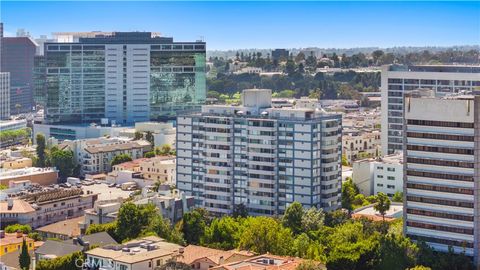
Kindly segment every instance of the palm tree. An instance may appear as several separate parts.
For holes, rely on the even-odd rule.
[[[374,209],[377,211],[382,215],[383,221],[385,221],[385,216],[386,212],[390,209],[390,204],[391,204],[390,200],[386,194],[381,192],[380,191],[377,195],[377,203],[374,205]]]

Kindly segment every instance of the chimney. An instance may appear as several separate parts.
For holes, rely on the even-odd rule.
[[[5,238],[5,231],[4,230],[0,230],[0,239],[3,238]]]
[[[19,229],[16,233],[16,237],[19,238],[23,237],[23,232],[20,230]]]
[[[90,249],[90,245],[89,241],[85,241],[83,244],[83,251],[88,251]]]
[[[225,260],[224,261],[224,257],[222,256],[220,256],[219,261],[219,265],[223,265]]]
[[[7,205],[9,210],[13,208],[13,199],[12,198],[8,198],[7,201]]]

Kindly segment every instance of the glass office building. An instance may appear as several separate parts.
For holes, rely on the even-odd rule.
[[[141,121],[174,119],[178,111],[191,110],[197,108],[204,103],[206,96],[205,59],[205,42],[173,42],[172,38],[154,36],[149,32],[117,32],[111,34],[79,39],[77,43],[45,43],[45,65],[46,123],[82,123],[99,122],[103,117],[118,124],[126,124]]]

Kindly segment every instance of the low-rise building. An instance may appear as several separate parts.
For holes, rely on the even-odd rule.
[[[17,169],[9,170],[0,170],[0,184],[8,186],[10,182],[15,181],[28,180],[32,183],[35,183],[40,185],[45,186],[57,183],[58,177],[58,171],[54,168],[48,167],[46,168],[28,167],[26,168]]]
[[[239,70],[232,72],[235,74],[258,74],[262,73],[263,69],[258,67],[244,67],[240,69],[237,69]]]
[[[346,158],[349,163],[351,163],[356,160],[366,158],[373,157],[377,157],[381,155],[381,145],[380,134],[381,134],[379,130],[359,130],[355,129],[353,130],[344,130],[342,138],[342,156]]]
[[[81,175],[89,174],[106,173],[111,172],[111,162],[114,157],[121,154],[127,154],[133,159],[141,158],[145,152],[151,151],[152,147],[150,143],[144,140],[131,141],[129,138],[98,138],[96,139],[91,139],[70,141],[66,141],[59,146],[64,149],[67,148],[73,151],[77,163],[81,166],[80,171]]]
[[[175,144],[176,133],[176,129],[173,125],[173,123],[167,122],[166,123],[160,122],[136,122],[134,128],[123,129],[117,136],[123,136],[131,138],[135,138],[135,132],[139,132],[143,134],[143,138],[147,138],[146,137],[147,132],[149,132],[153,135],[154,141],[154,146],[160,146],[166,144],[174,146]]]
[[[286,257],[273,255],[269,253],[257,256],[231,263],[222,264],[216,267],[209,268],[212,270],[238,270],[242,269],[259,270],[295,270],[300,264],[304,260],[299,258],[293,257]],[[317,266],[319,270],[326,270],[326,266],[320,264]]]
[[[21,232],[11,233],[6,233],[2,230],[0,230],[0,256],[12,252],[19,250],[21,250],[23,242],[23,239],[25,239],[27,246],[28,250],[33,250],[34,248],[34,240],[26,236]]]
[[[150,203],[154,204],[157,208],[161,216],[165,219],[169,219],[171,224],[174,224],[181,220],[184,214],[192,210],[195,206],[194,196],[187,196],[186,194],[175,189],[171,191],[169,185],[164,185],[159,187],[158,193],[149,194],[145,192],[144,188],[143,197],[135,201],[135,204],[146,204]]]
[[[34,138],[35,139],[37,134],[43,134],[47,139],[54,138],[59,141],[69,140],[73,140],[88,139],[97,138],[107,136],[112,136],[117,133],[126,128],[125,127],[121,127],[109,125],[72,124],[70,125],[48,124],[43,123],[35,121],[33,126]]]
[[[190,211],[194,208],[194,198],[191,196],[187,196],[177,190],[170,190],[170,188],[167,184],[166,186],[160,186],[158,192],[149,192],[150,188],[146,187],[142,189],[142,194],[138,196],[133,197],[133,202],[138,205],[142,205],[151,203],[157,207],[158,212],[164,219],[168,219],[172,225],[174,224],[182,218],[184,214]],[[118,199],[98,201],[93,208],[85,211],[85,219],[84,223],[88,225],[93,224],[102,224],[111,222],[117,219],[118,213],[123,201],[120,197]]]
[[[147,186],[157,182],[164,184],[176,185],[176,158],[173,156],[157,156],[152,158],[142,158],[119,164],[112,167],[112,172],[108,174],[107,181],[111,183],[121,184],[125,182],[132,181],[136,182],[141,187]]]
[[[158,156],[140,162],[139,172],[142,174],[143,178],[155,181],[159,181],[163,184],[167,184],[176,185],[175,175],[176,177],[176,158],[173,156],[166,157]]]
[[[100,224],[109,223],[115,221],[123,199],[115,199],[113,200],[107,200],[97,201],[92,209],[85,210],[84,223],[88,225],[95,224]]]
[[[35,229],[36,233],[37,231],[42,238],[42,239],[55,238],[63,240],[67,240],[81,235],[81,228],[80,224],[82,224],[84,220],[83,216],[65,220],[54,223]]]
[[[121,245],[108,245],[90,250],[86,251],[86,262],[90,267],[95,268],[121,269],[136,270],[153,269],[161,266],[169,260],[179,257],[183,247],[177,244],[169,243],[158,237],[150,236],[127,242]]]
[[[397,192],[403,192],[403,154],[393,154],[381,158],[360,160],[353,163],[353,181],[359,189],[359,192],[367,196],[371,195],[375,195],[379,192],[382,192],[391,197]]]
[[[193,245],[189,245],[184,248],[183,254],[176,260],[189,265],[194,270],[207,270],[224,264],[228,264],[244,260],[252,257],[255,255],[252,253],[247,251],[231,250],[227,251]]]
[[[68,255],[74,253],[74,252],[85,251],[89,249],[93,246],[97,246],[101,247],[107,245],[114,245],[118,244],[108,233],[104,232],[100,232],[93,234],[75,237],[71,239],[63,241],[49,240],[45,241],[43,245],[35,250],[35,255],[36,261],[53,259],[59,257]]]
[[[399,218],[402,218],[403,214],[403,203],[400,203],[392,202],[389,210],[387,211],[383,217],[378,211],[374,209],[374,204],[369,205],[355,209],[352,213],[352,218],[355,219],[366,218],[375,221],[381,221],[383,220],[388,221],[392,221]]]
[[[0,129],[1,131],[14,130],[19,130],[27,127],[27,123],[26,119],[18,119],[14,120],[4,120],[0,121]]]
[[[0,201],[0,226],[5,226],[11,224],[27,224],[34,228],[43,226],[70,218],[80,217],[84,215],[84,210],[92,208],[96,200],[98,195],[90,192],[84,193],[82,189],[78,188],[43,188],[42,190],[33,192],[22,192],[15,197],[11,197],[4,201]]]
[[[3,162],[1,167],[6,170],[9,169],[20,169],[30,167],[32,167],[32,159],[26,157],[22,157],[20,158],[12,158]]]

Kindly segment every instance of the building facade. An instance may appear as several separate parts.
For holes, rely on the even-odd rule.
[[[67,141],[60,145],[63,148],[67,148],[73,151],[76,162],[81,165],[80,170],[81,175],[90,174],[107,173],[112,170],[111,162],[115,156],[122,154],[127,154],[133,159],[137,159],[143,157],[143,154],[151,150],[151,146],[149,142],[143,140],[133,141],[116,138],[99,138],[97,139],[91,139],[71,141]]]
[[[480,96],[460,96],[453,98],[412,97],[408,96],[405,99],[404,153],[404,209],[404,233],[410,238],[417,241],[424,241],[434,249],[447,252],[450,245],[455,252],[463,252],[467,255],[475,258],[475,262],[478,266],[479,226],[479,196],[478,192],[480,159],[479,161],[480,145],[479,136]]]
[[[391,197],[397,192],[403,192],[403,156],[400,154],[394,154],[392,155],[388,155],[380,158],[372,159],[366,159],[353,162],[353,170],[352,179],[359,189],[360,193],[366,196],[375,195],[379,192],[382,192]]]
[[[35,43],[28,37],[2,37],[1,54],[1,59],[0,72],[10,72],[10,113],[14,114],[28,112],[32,111],[33,105],[33,89],[34,85],[33,80],[34,58],[36,47]]]
[[[386,155],[391,154],[402,150],[403,142],[403,104],[404,94],[417,89],[429,89],[433,90],[435,96],[444,96],[448,94],[474,90],[480,88],[480,66],[404,66],[392,65],[392,66],[382,66],[381,86],[382,130],[382,153]]]
[[[91,193],[85,193],[79,188],[57,188],[55,189],[46,189],[33,193],[29,193],[26,195],[13,198],[8,198],[7,201],[0,201],[0,225],[2,228],[7,225],[14,224],[27,224],[34,228],[40,227],[67,219],[85,215],[83,210],[92,208],[99,195]]]
[[[342,155],[346,158],[349,163],[351,163],[356,160],[360,159],[373,157],[377,157],[381,155],[381,145],[380,132],[377,130],[352,130],[350,131],[344,131],[342,138]]]
[[[340,208],[341,166],[341,115],[326,113],[316,109],[304,108],[271,108],[271,90],[244,90],[242,97],[242,106],[211,105],[202,107],[202,113],[180,116],[177,120],[177,188],[195,197],[197,206],[201,206],[218,215],[231,214],[238,205],[245,205],[250,215],[281,215],[292,202],[297,201],[308,207],[324,208],[328,210]]]
[[[47,96],[46,107],[46,121],[50,123],[73,122],[99,122],[103,117],[120,124],[149,120],[172,119],[176,116],[176,111],[197,108],[204,103],[206,97],[205,52],[205,42],[174,42],[172,38],[156,36],[149,32],[117,32],[109,34],[97,35],[93,37],[81,37],[71,43],[45,43],[46,89]]]
[[[0,120],[9,119],[10,115],[10,73],[8,72],[0,72]]]

